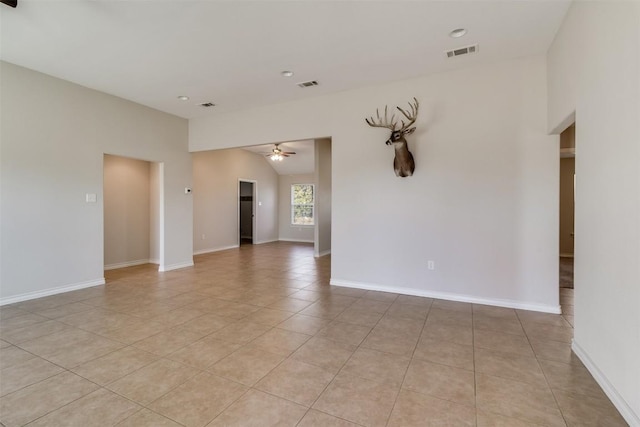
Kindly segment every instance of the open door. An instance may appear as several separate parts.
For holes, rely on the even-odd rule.
[[[256,221],[255,213],[256,187],[257,183],[255,181],[241,180],[239,182],[238,213],[239,211],[238,228],[239,235],[238,239],[239,245],[248,244],[253,244],[256,240],[256,229],[255,225]]]

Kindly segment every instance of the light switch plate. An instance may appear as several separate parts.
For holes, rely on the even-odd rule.
[[[97,201],[97,195],[93,193],[87,193],[86,195],[86,199],[85,199],[87,203],[96,203]]]

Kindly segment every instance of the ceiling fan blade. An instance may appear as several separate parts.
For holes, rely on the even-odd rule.
[[[292,154],[292,155],[297,153],[295,152],[283,152],[283,154]]]
[[[17,0],[0,0],[3,3],[8,6],[13,7],[11,8],[16,8],[17,6]]]
[[[284,157],[290,157],[288,154],[284,153],[280,154]]]

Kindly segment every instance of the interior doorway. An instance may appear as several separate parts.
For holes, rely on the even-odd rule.
[[[104,212],[103,216],[104,270],[109,270],[151,263],[163,266],[163,239],[163,211],[161,207],[163,203],[163,164],[114,155],[104,154],[103,161],[103,188]]]
[[[573,324],[574,277],[574,248],[575,196],[576,176],[575,172],[576,148],[575,132],[576,128],[574,123],[562,132],[560,136],[560,150],[559,227],[559,281],[560,303],[563,313],[569,322]]]
[[[252,180],[239,180],[238,197],[238,210],[239,214],[238,221],[238,244],[241,245],[253,244],[256,240],[256,202],[257,182]]]

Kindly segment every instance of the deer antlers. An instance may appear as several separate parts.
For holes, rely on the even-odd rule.
[[[395,117],[395,114],[393,114],[390,121],[388,119],[388,107],[385,105],[384,116],[384,121],[380,116],[379,109],[376,109],[377,122],[373,117],[365,118],[367,124],[372,127],[378,127],[387,128],[392,131],[396,130],[397,121],[394,121]],[[405,117],[409,121],[405,124],[404,120],[401,120],[402,125],[400,131],[404,131],[416,121],[419,107],[419,103],[415,97],[413,97],[414,103],[409,103],[411,114],[399,107],[396,107]]]
[[[395,107],[410,121],[405,125],[404,121],[402,121],[402,126],[401,130],[405,130],[406,129],[410,126],[416,121],[419,107],[419,104],[416,98],[414,96],[414,104],[409,103],[409,105],[411,109],[411,115],[410,115],[404,110],[399,107]]]
[[[381,127],[391,129],[389,130],[394,131],[397,123],[394,122],[395,114],[391,117],[391,123],[388,122],[387,113],[388,108],[385,105],[384,116],[384,123],[382,120],[379,113],[379,109],[376,109],[376,113],[378,121],[377,123],[374,119],[373,116],[369,118],[364,118],[367,124],[372,127]]]

